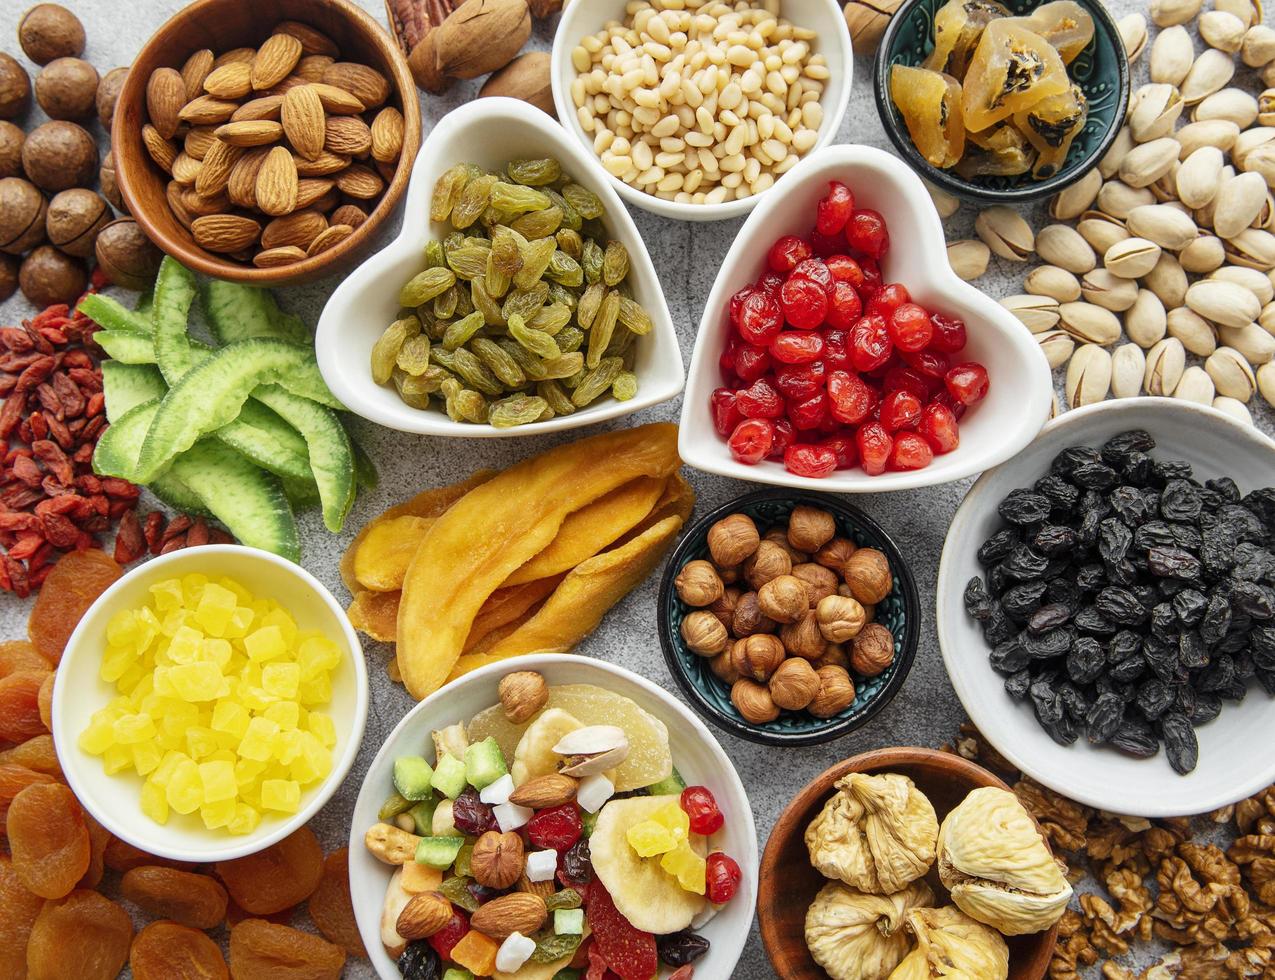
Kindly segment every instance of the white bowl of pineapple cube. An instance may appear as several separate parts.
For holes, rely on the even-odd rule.
[[[542,674],[551,690],[560,685],[593,685],[633,701],[666,725],[673,764],[687,785],[704,785],[713,793],[726,823],[710,840],[711,849],[724,851],[737,861],[743,876],[735,896],[694,931],[710,941],[710,950],[694,963],[696,980],[729,980],[751,929],[756,899],[759,862],[755,827],[748,796],[731,761],[705,724],[669,691],[622,667],[578,655],[545,653],[513,658],[477,669],[430,696],[408,713],[386,740],[367,771],[352,817],[349,856],[351,894],[360,932],[373,967],[383,980],[399,980],[401,974],[382,943],[381,919],[388,886],[394,869],[374,857],[365,845],[365,832],[379,822],[378,811],[394,789],[393,772],[396,758],[423,755],[433,762],[432,732],[460,722],[467,726],[477,714],[500,704],[497,691],[500,678],[513,671],[535,671]],[[672,970],[661,965],[661,977]]]
[[[235,545],[211,545],[172,552],[150,560],[126,573],[99,597],[84,615],[68,642],[57,673],[52,702],[52,731],[59,760],[70,786],[85,809],[112,834],[149,853],[174,860],[201,863],[233,859],[260,851],[302,827],[333,795],[349,771],[361,743],[367,716],[368,682],[361,645],[341,606],[322,584],[300,566],[266,551]],[[116,686],[100,677],[108,624],[119,611],[141,607],[148,600],[153,584],[194,574],[202,575],[214,582],[224,577],[237,582],[258,598],[275,600],[292,618],[298,629],[322,632],[340,651],[341,662],[331,673],[331,699],[326,705],[313,707],[331,718],[335,744],[331,746],[331,770],[326,777],[303,788],[296,813],[265,813],[250,834],[233,835],[224,829],[206,829],[198,811],[184,815],[172,813],[163,825],[144,815],[140,802],[143,779],[132,769],[108,775],[102,756],[90,754],[80,746],[80,737],[93,714],[117,696]]]

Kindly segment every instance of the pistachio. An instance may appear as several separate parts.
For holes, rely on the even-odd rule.
[[[1245,28],[1262,21],[1261,0],[1215,0],[1214,5],[1215,10],[1229,13],[1235,16],[1244,24]]]
[[[1233,158],[1241,171],[1259,173],[1266,181],[1268,185],[1275,186],[1275,143],[1268,139],[1244,153],[1242,159]]]
[[[1136,146],[1126,154],[1119,166],[1119,177],[1125,183],[1134,187],[1145,187],[1153,183],[1170,170],[1177,160],[1180,147],[1176,140],[1170,137],[1162,137]]]
[[[1233,14],[1222,10],[1213,10],[1200,14],[1197,23],[1197,29],[1202,40],[1211,47],[1230,54],[1240,51],[1248,25]]]
[[[1048,330],[1035,335],[1036,340],[1047,360],[1051,369],[1056,369],[1066,364],[1071,357],[1075,349],[1075,341],[1061,330]]]
[[[927,182],[924,183],[941,218],[945,220],[955,214],[960,206],[960,200],[954,196]]]
[[[1195,223],[1187,214],[1167,205],[1141,205],[1130,211],[1126,220],[1127,229],[1135,236],[1151,241],[1165,250],[1176,251],[1183,249],[1194,240],[1198,233]]]
[[[1032,270],[1024,280],[1024,288],[1028,294],[1052,298],[1058,303],[1071,302],[1079,299],[1081,295],[1081,286],[1075,275],[1064,269],[1050,265],[1042,265]]]
[[[1211,406],[1215,393],[1214,383],[1208,374],[1197,365],[1186,368],[1172,394],[1174,398]]]
[[[1115,244],[1104,253],[1104,266],[1113,274],[1122,278],[1133,279],[1146,275],[1153,268],[1161,253],[1161,247],[1144,238],[1132,237]]]
[[[1184,159],[1175,176],[1175,182],[1179,199],[1190,208],[1199,208],[1211,202],[1216,194],[1224,161],[1223,151],[1215,146],[1206,145],[1198,148]]]
[[[1180,166],[1180,160],[1174,159],[1166,172],[1149,186],[1155,201],[1162,203],[1181,203],[1176,201],[1176,173]]]
[[[1257,97],[1257,121],[1264,126],[1275,126],[1275,88],[1269,88]]]
[[[1253,293],[1238,284],[1224,280],[1204,279],[1196,282],[1188,288],[1185,300],[1186,306],[1204,318],[1218,325],[1238,328],[1253,322],[1259,316],[1261,304]]]
[[[990,249],[982,241],[966,239],[950,242],[947,247],[949,263],[959,278],[966,281],[971,281],[980,277],[986,273],[990,257]]]
[[[1059,304],[1060,328],[1079,341],[1090,344],[1107,345],[1115,342],[1121,335],[1121,325],[1119,319],[1110,310],[1085,302]]]
[[[1253,425],[1252,416],[1245,404],[1235,399],[1224,396],[1216,396],[1211,404],[1213,408],[1227,415],[1244,424]]]
[[[1179,307],[1168,311],[1166,319],[1168,335],[1179,341],[1186,350],[1200,357],[1207,357],[1217,348],[1216,331],[1210,323],[1186,307]]]
[[[1081,281],[1081,292],[1085,299],[1090,303],[1115,312],[1121,312],[1129,309],[1137,299],[1138,287],[1134,280],[1117,276],[1105,268],[1096,268],[1084,276]]]
[[[1240,135],[1240,127],[1229,119],[1209,119],[1203,121],[1190,123],[1178,130],[1175,136],[1181,145],[1180,159],[1184,160],[1201,147],[1206,146],[1214,147],[1223,152],[1229,151]]]
[[[1118,132],[1110,147],[1100,160],[1098,166],[1099,171],[1104,179],[1110,179],[1116,175],[1119,170],[1121,162],[1127,154],[1135,145],[1130,129],[1126,124]]]
[[[1104,348],[1095,344],[1085,344],[1078,348],[1069,360],[1065,382],[1065,389],[1068,405],[1073,408],[1096,403],[1106,399],[1112,379],[1112,357]]]
[[[1256,380],[1253,370],[1245,357],[1238,351],[1229,347],[1220,347],[1206,359],[1204,369],[1212,380],[1217,393],[1247,403],[1256,391]]]
[[[1084,214],[1077,226],[1078,233],[1099,253],[1104,253],[1115,244],[1131,237],[1121,220],[1099,211],[1089,211]]]
[[[1191,273],[1200,274],[1211,272],[1220,267],[1225,261],[1225,253],[1223,244],[1219,238],[1209,235],[1200,235],[1179,254],[1179,260],[1184,270]]]
[[[1148,31],[1146,21],[1142,14],[1134,12],[1121,17],[1117,22],[1117,26],[1128,61],[1132,64],[1140,58],[1146,46],[1148,38]]]
[[[1146,368],[1143,381],[1143,388],[1148,395],[1161,396],[1170,395],[1177,386],[1185,368],[1185,352],[1181,343],[1173,338],[1165,338],[1151,348],[1146,357]]]
[[[1192,20],[1199,12],[1202,6],[1202,0],[1151,0],[1149,7],[1152,22],[1157,26],[1163,28],[1184,24]]]
[[[1237,235],[1224,242],[1227,258],[1231,263],[1265,271],[1275,268],[1275,235],[1267,231],[1253,228],[1246,228]]]
[[[1186,274],[1177,258],[1169,252],[1163,252],[1154,267],[1143,279],[1144,286],[1157,296],[1166,309],[1182,306],[1188,284]]]
[[[1275,407],[1275,360],[1260,366],[1256,372],[1256,381],[1260,392],[1264,400],[1270,405]]]
[[[1076,274],[1084,274],[1096,266],[1096,257],[1092,248],[1072,226],[1061,224],[1051,224],[1041,229],[1036,236],[1035,245],[1037,254],[1045,261]]]
[[[1196,59],[1180,87],[1182,99],[1187,105],[1192,105],[1225,87],[1234,75],[1235,65],[1231,56],[1217,49],[1209,48]]]
[[[975,231],[994,254],[1011,261],[1023,262],[1034,250],[1035,240],[1030,225],[1015,211],[1007,206],[997,205],[981,211],[975,221]]]
[[[1275,286],[1270,277],[1256,270],[1244,267],[1232,266],[1225,266],[1214,271],[1208,278],[1227,281],[1237,283],[1252,292],[1264,308],[1275,296]]]
[[[1060,306],[1059,301],[1048,296],[1019,294],[1006,297],[1000,300],[1000,304],[1012,313],[1035,335],[1056,327],[1060,318]]]
[[[1145,372],[1146,357],[1142,349],[1135,344],[1129,343],[1118,346],[1112,354],[1111,392],[1115,398],[1136,397],[1140,392]]]
[[[1275,335],[1275,302],[1270,302],[1264,306],[1258,319],[1259,325],[1268,332]]]
[[[1245,164],[1249,153],[1275,140],[1275,127],[1262,125],[1239,133],[1229,148],[1232,162],[1241,169],[1245,169]]]
[[[1102,174],[1096,169],[1091,169],[1081,178],[1055,195],[1051,200],[1049,208],[1049,215],[1056,220],[1074,220],[1092,206],[1103,183]]]
[[[1134,188],[1118,180],[1104,182],[1096,198],[1098,207],[1103,213],[1123,221],[1134,208],[1152,204],[1156,201],[1153,192],[1145,187]]]
[[[1139,88],[1133,95],[1128,118],[1130,130],[1135,140],[1140,143],[1171,135],[1184,106],[1177,89],[1169,83],[1150,83]]]
[[[1240,52],[1243,63],[1252,68],[1260,68],[1275,61],[1275,28],[1262,24],[1257,24],[1249,28],[1242,41]]]
[[[1222,344],[1234,348],[1252,365],[1262,365],[1275,358],[1275,337],[1256,323],[1249,323],[1242,327],[1219,327],[1218,334]]]
[[[1251,125],[1257,118],[1259,110],[1258,100],[1248,93],[1238,88],[1228,87],[1209,95],[1194,107],[1191,117],[1193,121],[1201,121],[1223,120],[1233,122],[1242,130]]]
[[[1152,45],[1149,63],[1149,72],[1152,82],[1179,86],[1186,77],[1194,61],[1195,55],[1191,38],[1185,27],[1178,25],[1167,27],[1159,33]]]
[[[1125,333],[1130,340],[1143,349],[1149,349],[1165,336],[1167,325],[1165,307],[1156,295],[1148,289],[1140,289],[1134,303],[1125,314],[1124,323]]]

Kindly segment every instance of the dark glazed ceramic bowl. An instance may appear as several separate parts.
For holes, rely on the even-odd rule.
[[[822,494],[779,490],[755,492],[725,503],[697,520],[683,537],[663,572],[657,603],[658,634],[668,667],[696,711],[720,728],[744,739],[764,744],[787,746],[820,744],[840,737],[865,725],[897,694],[912,666],[918,640],[921,613],[916,588],[906,560],[889,535],[867,515],[833,497]],[[801,503],[831,512],[839,535],[854,541],[857,546],[877,548],[888,557],[894,580],[892,593],[876,607],[874,621],[886,626],[894,636],[895,656],[889,668],[869,679],[852,673],[856,691],[855,701],[841,713],[823,720],[803,711],[784,711],[775,721],[759,724],[747,722],[730,701],[730,688],[712,673],[708,660],[687,649],[680,632],[683,617],[692,610],[679,600],[672,583],[683,566],[695,559],[709,559],[706,537],[713,524],[730,514],[743,513],[754,519],[762,533],[771,526],[784,525],[793,509]]]
[[[889,96],[889,71],[894,64],[917,67],[934,47],[933,30],[934,16],[947,0],[905,0],[887,26],[878,50],[874,70],[874,94],[884,129],[899,153],[921,176],[942,189],[965,200],[985,204],[1017,204],[1042,199],[1073,183],[1097,163],[1115,140],[1128,108],[1130,79],[1127,57],[1117,26],[1102,0],[1076,0],[1094,20],[1094,37],[1068,67],[1069,76],[1081,88],[1089,104],[1087,121],[1074,141],[1062,168],[1050,178],[1035,179],[1028,173],[1016,176],[985,176],[966,181],[953,170],[936,169],[915,148],[901,114]],[[1042,4],[1039,0],[1001,0],[1013,15],[1026,15]]]

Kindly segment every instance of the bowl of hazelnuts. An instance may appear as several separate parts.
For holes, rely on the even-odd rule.
[[[745,739],[771,745],[807,745],[830,741],[864,725],[895,696],[913,665],[921,617],[915,583],[900,551],[883,529],[859,510],[823,494],[768,489],[737,498],[699,519],[682,539],[665,569],[658,600],[660,640],[668,666],[694,707],[716,725]]]

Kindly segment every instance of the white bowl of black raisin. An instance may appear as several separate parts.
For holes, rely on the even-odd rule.
[[[1114,400],[1068,412],[1049,423],[1027,449],[977,480],[954,517],[943,551],[937,585],[937,629],[948,673],[969,717],[990,743],[1027,776],[1077,801],[1117,813],[1156,818],[1201,813],[1241,800],[1275,781],[1275,754],[1268,749],[1275,724],[1275,441],[1216,410],[1172,398]]]

